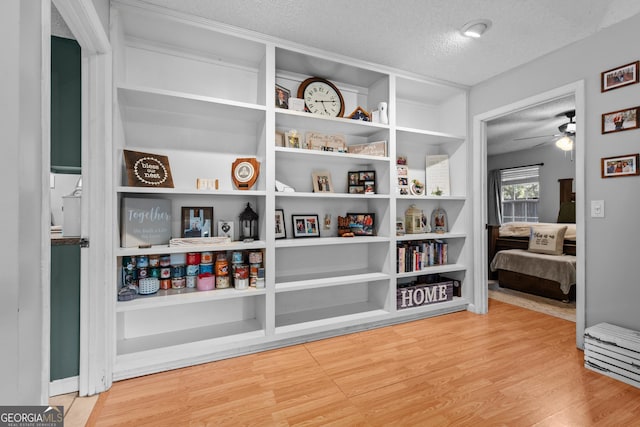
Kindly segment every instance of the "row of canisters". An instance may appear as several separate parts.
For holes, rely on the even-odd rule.
[[[200,290],[220,289],[234,287],[238,289],[246,289],[250,287],[263,288],[265,284],[264,280],[263,255],[262,251],[222,251],[218,252],[204,251],[172,254],[126,256],[122,256],[122,281],[123,287],[136,286],[149,283],[149,279],[157,279],[158,283],[157,289],[153,291],[156,286],[140,288],[140,293],[152,293],[160,289],[196,288]]]

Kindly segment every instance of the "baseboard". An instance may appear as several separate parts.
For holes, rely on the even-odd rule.
[[[80,377],[76,376],[52,381],[49,384],[49,396],[55,396],[79,391],[79,378]]]

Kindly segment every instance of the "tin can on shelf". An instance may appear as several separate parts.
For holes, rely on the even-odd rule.
[[[199,265],[199,273],[201,274],[208,273],[213,274],[214,268],[214,264],[212,263],[204,263]]]
[[[147,268],[149,265],[149,259],[147,255],[138,255],[136,258],[136,266],[139,268]]]
[[[199,274],[199,270],[200,264],[188,264],[186,267],[186,275],[189,276],[196,276]]]
[[[160,270],[160,278],[162,279],[166,279],[171,278],[171,274],[172,270],[170,267],[161,267]]]
[[[172,285],[172,280],[169,278],[163,278],[165,279],[160,279],[160,284],[159,282],[160,289],[171,289]]]
[[[143,279],[149,277],[149,269],[145,267],[143,268],[137,268],[137,278],[139,279]]]
[[[252,252],[249,252],[249,263],[252,264],[261,264],[263,261],[263,255],[261,251],[256,251]]]
[[[232,252],[232,264],[242,264],[244,261],[244,256],[243,252],[239,251],[236,251]]]
[[[186,280],[184,276],[181,277],[173,277],[171,280],[171,286],[174,290],[175,289],[185,288],[186,284]]]
[[[228,261],[225,254],[218,254],[215,265],[216,288],[226,288],[230,287],[229,266]]]
[[[196,265],[201,263],[201,254],[198,252],[188,252],[186,256],[186,264],[189,265]]]
[[[122,265],[125,270],[130,271],[134,271],[136,267],[137,263],[136,257],[134,256],[126,256],[122,258]]]
[[[171,273],[172,278],[177,277],[184,277],[186,273],[186,268],[184,264],[180,264],[176,265],[172,265],[171,270],[172,268],[172,275]]]
[[[189,288],[196,288],[198,276],[196,275],[191,275],[193,276],[188,275],[186,276],[185,277],[186,287]]]
[[[160,278],[161,276],[161,269],[158,267],[148,268],[149,272],[148,277],[153,278]]]
[[[201,256],[200,261],[201,264],[207,264],[212,263],[214,262],[213,257],[213,252],[209,251],[203,251],[205,252],[201,252]]]
[[[158,255],[150,255],[148,259],[148,261],[149,267],[154,268],[159,267],[160,265],[160,256]]]
[[[256,288],[264,288],[265,286],[265,269],[261,267],[261,268],[258,269],[258,274],[256,282]]]
[[[245,264],[235,264],[234,281],[234,287],[237,289],[247,289],[249,285],[249,266]]]
[[[170,267],[171,263],[171,259],[170,255],[166,254],[162,255],[160,255],[160,258],[159,263],[160,267]]]

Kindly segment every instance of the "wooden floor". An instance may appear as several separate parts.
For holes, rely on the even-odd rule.
[[[328,425],[349,426],[640,426],[640,390],[583,368],[583,352],[575,348],[575,323],[490,299],[490,314],[480,315],[464,312],[334,338],[119,382],[99,398],[87,425],[176,426],[194,425],[253,426]]]

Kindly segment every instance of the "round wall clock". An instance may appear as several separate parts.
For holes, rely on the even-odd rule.
[[[304,99],[306,110],[312,113],[326,116],[337,117],[342,117],[344,113],[344,99],[339,89],[332,83],[325,79],[317,77],[312,77],[303,81],[299,87],[297,97]]]
[[[232,179],[236,187],[241,190],[248,190],[254,185],[259,175],[260,164],[256,158],[237,158],[232,164]]]

